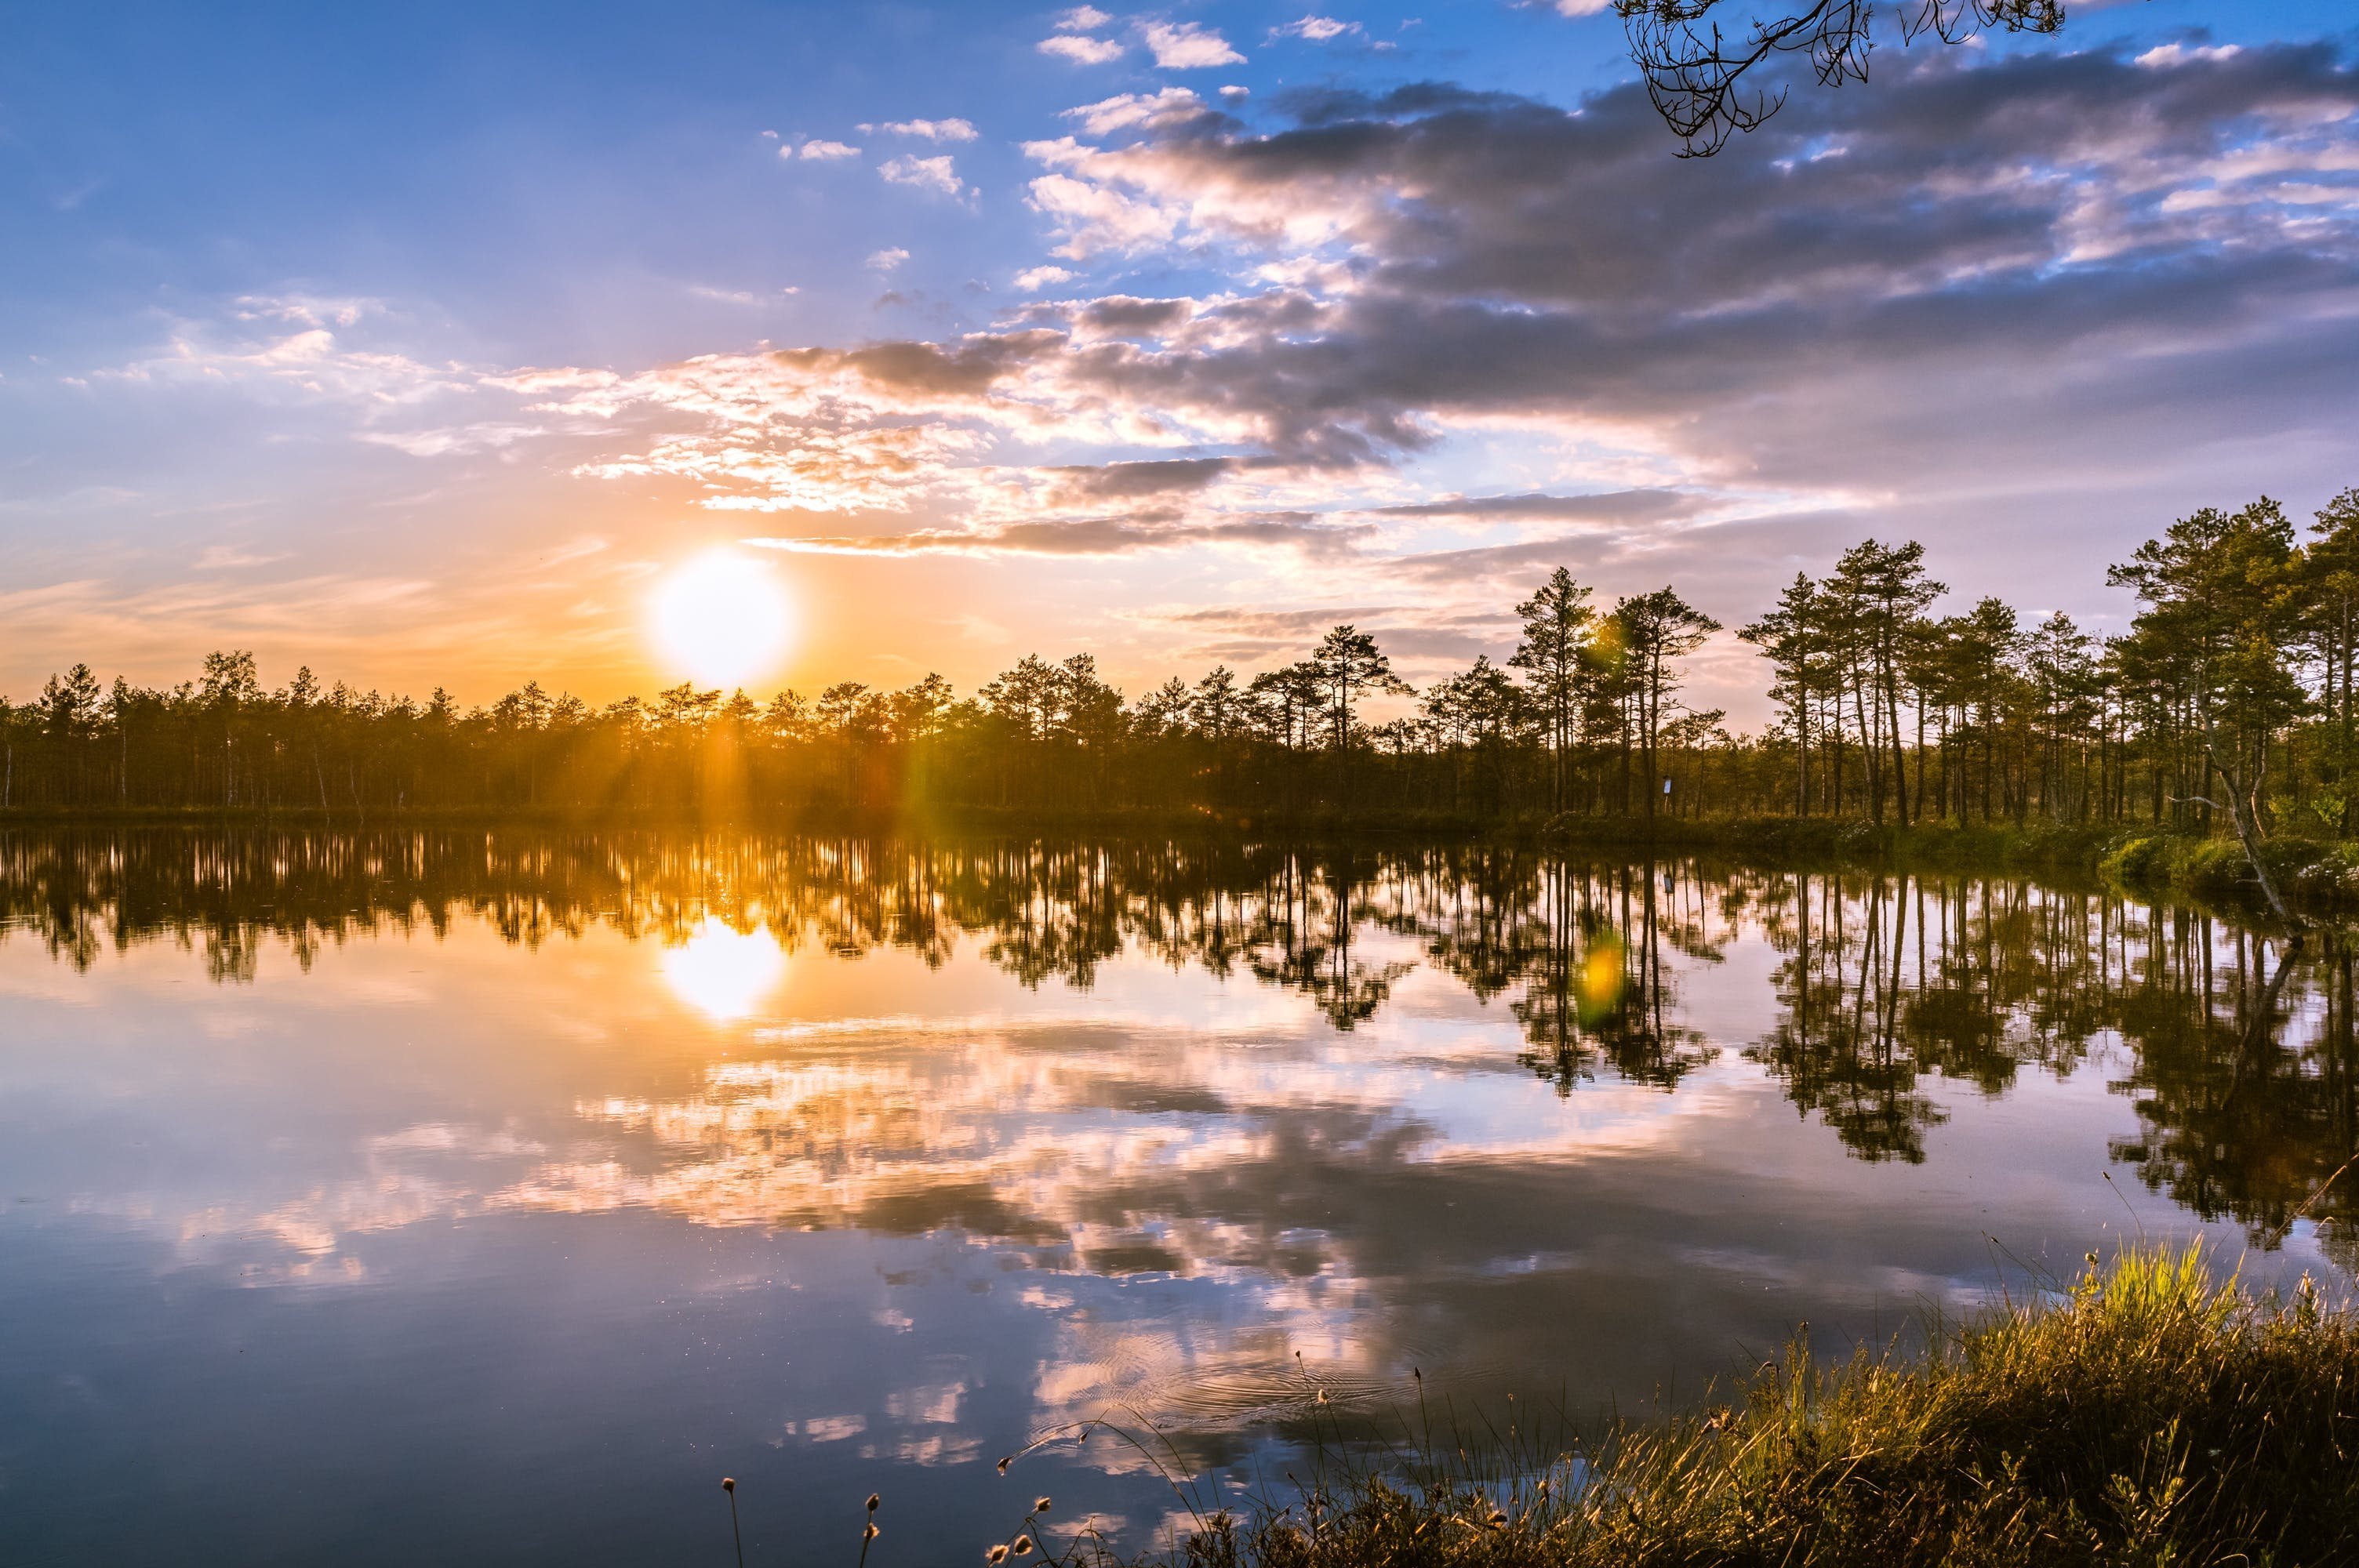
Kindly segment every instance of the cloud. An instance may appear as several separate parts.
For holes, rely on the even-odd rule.
[[[952,157],[947,154],[930,157],[905,154],[895,157],[878,167],[878,174],[886,182],[910,187],[955,199],[965,193],[966,188],[956,174]]]
[[[1324,523],[1306,514],[1266,514],[1197,522],[1130,515],[1008,522],[964,527],[927,528],[890,535],[754,537],[744,544],[798,554],[904,556],[926,555],[1110,557],[1213,546],[1312,556],[1338,554],[1371,539],[1373,528]]]
[[[976,141],[978,133],[971,123],[962,118],[951,118],[940,120],[916,119],[886,123],[874,128],[887,134],[914,137],[936,142],[962,143]]]
[[[909,259],[910,254],[905,247],[887,247],[873,252],[863,264],[868,268],[880,271],[892,271]]]
[[[1330,600],[1309,607],[1278,609],[1264,605],[1224,605],[1165,611],[1140,618],[1183,637],[1196,655],[1247,666],[1290,659],[1335,624],[1349,623],[1376,635],[1399,672],[1416,678],[1453,672],[1482,652],[1499,659],[1514,643],[1512,632],[1503,637],[1500,616],[1485,608],[1418,601],[1419,585],[1394,582],[1379,594]]]
[[[502,449],[548,433],[545,426],[488,422],[466,426],[408,431],[361,431],[355,438],[366,443],[386,447],[421,459]]]
[[[1200,491],[1237,467],[1237,460],[1228,457],[1123,461],[1101,466],[1052,468],[1043,471],[1060,481],[1060,499],[1097,503]]]
[[[807,160],[833,161],[853,158],[861,156],[862,148],[838,141],[820,139],[803,142],[799,148],[782,146],[778,151],[781,157],[798,157]]]
[[[1090,176],[1101,151],[1082,146],[1070,138],[1026,144],[1027,154],[1057,170],[1031,180],[1027,205],[1049,218],[1064,238],[1054,253],[1068,259],[1083,260],[1104,251],[1136,254],[1169,246],[1175,242],[1186,217],[1174,205],[1153,200]]]
[[[1059,30],[1068,32],[1090,32],[1104,27],[1114,20],[1111,15],[1091,5],[1084,5],[1071,9],[1060,15],[1054,24]]]
[[[427,363],[383,339],[393,324],[378,320],[383,309],[375,301],[247,296],[233,300],[224,320],[176,321],[165,352],[95,373],[83,383],[117,385],[190,384],[299,395],[308,399],[357,406],[372,420],[389,418],[415,406],[474,391],[476,373],[454,362]],[[255,336],[249,329],[261,322],[297,330]]]
[[[1043,265],[1026,269],[1016,276],[1013,286],[1021,292],[1034,292],[1041,287],[1071,281],[1076,275],[1065,267],[1050,265]]]
[[[1125,295],[1108,295],[1072,305],[1064,319],[1079,339],[1122,338],[1152,342],[1169,341],[1177,330],[1192,322],[1201,311],[1199,302],[1187,297],[1146,297]]]
[[[1571,521],[1621,523],[1660,520],[1692,514],[1703,503],[1701,498],[1669,490],[1637,489],[1604,493],[1561,495],[1536,492],[1474,497],[1447,496],[1429,501],[1376,507],[1371,512],[1386,516],[1460,521]]]
[[[1273,41],[1290,38],[1314,43],[1325,43],[1342,36],[1360,34],[1363,29],[1358,22],[1345,22],[1315,14],[1308,14],[1295,21],[1270,29],[1266,37]]]
[[[288,552],[259,553],[241,549],[232,546],[217,545],[206,548],[193,564],[194,569],[203,571],[237,569],[273,564],[290,557]]]
[[[1444,84],[1292,95],[1283,126],[1256,131],[1175,93],[1125,95],[1071,112],[1079,134],[1033,145],[1032,200],[1068,258],[1108,252],[1183,264],[1220,280],[1191,295],[1033,300],[963,336],[707,357],[633,375],[562,369],[516,381],[555,416],[612,424],[614,449],[583,473],[659,476],[697,504],[778,514],[781,548],[879,554],[1098,554],[1212,547],[1315,555],[1337,594],[1361,580],[1398,580],[1443,596],[1565,558],[1620,590],[1677,579],[1721,614],[1843,532],[1915,527],[1935,516],[2022,515],[2023,498],[2139,482],[2223,440],[2338,450],[2359,398],[2359,81],[2331,48],[2256,49],[2156,70],[2114,52],[1921,64],[1886,75],[1874,95],[1799,95],[1771,124],[1707,164],[1676,162],[1641,88],[1599,92],[1575,110]],[[1071,267],[1044,262],[1018,284],[1071,283]],[[1430,551],[1437,524],[1472,535],[1463,550]],[[1476,470],[1501,476],[1479,494],[1457,492]]]
[[[2242,51],[2237,45],[2191,47],[2176,42],[2147,49],[2135,58],[2135,64],[2150,69],[2166,69],[2188,63],[2222,61],[2233,59]]]
[[[1116,41],[1075,35],[1060,34],[1039,40],[1036,46],[1039,52],[1065,59],[1076,64],[1088,65],[1104,64],[1125,53],[1124,47]]]
[[[381,300],[364,297],[325,297],[305,295],[239,296],[233,303],[232,318],[244,321],[274,320],[311,328],[351,328],[368,317],[384,314],[385,307]]]
[[[1158,67],[1169,70],[1203,69],[1223,65],[1245,63],[1245,57],[1235,51],[1220,34],[1196,23],[1150,22],[1141,27],[1141,37]]]
[[[2351,73],[2314,49],[2150,73],[2107,55],[1913,71],[1863,105],[1811,104],[1731,162],[1667,172],[1644,97],[1628,88],[1592,100],[1582,114],[1439,87],[1299,100],[1300,126],[1266,135],[1187,134],[1111,150],[1064,141],[1030,149],[1052,172],[1033,182],[1033,204],[1059,224],[1067,255],[1186,249],[1341,267],[1339,287],[1269,290],[1221,314],[1268,318],[1271,333],[1219,359],[1233,407],[1250,361],[1268,370],[1327,429],[1360,427],[1368,450],[1413,449],[1448,421],[1517,419],[1560,428],[1697,422],[1716,406],[1746,416],[1715,430],[1716,464],[1806,470],[1826,452],[1790,418],[1752,402],[1754,386],[1798,373],[1844,388],[1861,416],[1897,437],[1897,401],[1871,367],[1952,364],[1998,375],[2045,363],[2052,388],[2103,373],[2094,345],[2142,331],[2149,361],[2228,351],[2240,333],[2285,319],[2280,281],[2340,318],[2332,256],[2353,253],[2349,208],[2326,217],[2302,198],[2350,181],[2223,179],[2217,171],[2264,119],[2281,123],[2321,170],[2351,147]],[[2012,427],[2021,393],[1989,408]],[[1898,438],[1881,448],[1897,460],[1925,443]],[[2212,289],[2225,314],[2189,308]],[[2208,204],[2201,222],[2184,209],[2192,190]],[[1812,158],[1838,135],[1847,156]],[[1257,406],[1285,423],[1277,395]]]
[[[210,576],[201,580],[139,585],[103,579],[84,579],[0,591],[0,615],[27,644],[108,649],[121,664],[158,665],[186,660],[192,646],[249,646],[266,650],[300,648],[308,657],[364,653],[393,637],[413,651],[429,643],[447,650],[449,638],[418,636],[419,623],[443,616],[453,607],[432,582],[411,578],[320,574],[296,577]],[[264,564],[259,553],[242,552],[192,563],[212,574]]]
[[[1169,131],[1197,122],[1212,114],[1192,90],[1173,86],[1150,94],[1124,94],[1062,112],[1063,117],[1079,121],[1085,135],[1102,138],[1122,130]]]

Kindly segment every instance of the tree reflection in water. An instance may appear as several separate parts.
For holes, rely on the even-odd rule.
[[[0,932],[27,933],[78,969],[114,948],[166,940],[198,953],[214,981],[248,982],[272,938],[307,967],[321,947],[375,931],[444,930],[469,916],[531,947],[601,926],[695,954],[694,942],[725,945],[732,962],[706,986],[708,1011],[743,1011],[742,989],[772,984],[778,956],[903,948],[939,967],[965,944],[1027,986],[1092,986],[1102,965],[1128,951],[1302,995],[1342,1032],[1378,1014],[1413,968],[1397,940],[1368,956],[1372,935],[1403,938],[1477,1000],[1506,1002],[1526,1039],[1522,1063],[1565,1096],[1603,1076],[1673,1091],[1723,1044],[1740,1051],[1861,1160],[1922,1162],[1946,1094],[2005,1095],[2025,1070],[2064,1075],[2098,1052],[2123,1065],[2112,1087],[2134,1104],[2141,1131],[2110,1150],[2145,1183],[2208,1219],[2233,1218],[2267,1246],[2302,1211],[2347,1260],[2359,1179],[2328,1183],[2359,1150],[2353,944],[2342,932],[2314,935],[2301,952],[2207,911],[2009,877],[1754,868],[1710,860],[1585,861],[1487,845],[1345,847],[1194,839],[1106,842],[440,830],[20,832],[0,835]],[[1779,955],[1759,1037],[1712,1042],[1693,1022],[1680,991],[1748,934]]]

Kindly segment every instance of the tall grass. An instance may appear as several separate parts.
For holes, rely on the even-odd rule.
[[[1204,1513],[1173,1556],[1192,1568],[1365,1568],[1369,1565],[1756,1565],[1767,1568],[2098,1564],[2162,1568],[2359,1563],[2359,1335],[2348,1314],[2324,1309],[2307,1281],[2289,1297],[2257,1297],[2213,1276],[2197,1250],[2134,1250],[2030,1303],[2004,1303],[1959,1325],[1936,1324],[1922,1355],[1864,1352],[1835,1365],[1815,1363],[1801,1346],[1756,1374],[1734,1406],[1663,1423],[1628,1423],[1589,1455],[1518,1441],[1462,1450],[1427,1433],[1386,1453],[1323,1460],[1314,1477],[1237,1512]],[[1108,1560],[1093,1538],[1059,1552],[1043,1539],[1052,1561]]]

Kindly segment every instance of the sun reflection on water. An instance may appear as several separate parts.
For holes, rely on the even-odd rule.
[[[714,915],[706,917],[685,943],[662,949],[658,961],[665,983],[681,1000],[717,1021],[731,1022],[749,1016],[783,979],[787,957],[776,939],[765,931],[739,932]]]
[[[1293,864],[1172,882],[1190,861],[895,860],[825,844],[735,860],[708,845],[668,845],[598,861],[508,855],[498,881],[457,903],[439,981],[408,980],[426,938],[325,946],[320,979],[223,964],[259,1040],[280,1006],[299,1040],[327,982],[353,1018],[397,1028],[387,1000],[498,1025],[527,1012],[563,1071],[505,1098],[407,1094],[360,1144],[182,1200],[138,1187],[77,1199],[81,1212],[167,1225],[183,1263],[230,1266],[245,1283],[400,1290],[427,1238],[507,1237],[552,1217],[639,1216],[623,1234],[665,1269],[678,1224],[738,1230],[690,1249],[725,1260],[765,1323],[793,1297],[795,1332],[823,1346],[763,1420],[831,1465],[982,1464],[1027,1433],[1133,1411],[1196,1463],[1244,1453],[1273,1423],[1413,1408],[1426,1380],[1480,1392],[1544,1366],[1602,1400],[1629,1370],[1722,1355],[1732,1337],[1786,1332],[1788,1314],[1978,1298],[1944,1241],[1995,1212],[2044,1225],[2079,1199],[2057,1173],[2104,1130],[2114,1160],[2190,1160],[2286,1124],[2326,1128],[2307,1167],[2256,1180],[2261,1195],[2310,1193],[2348,1150],[2308,1091],[2348,1050],[2330,996],[2284,1023],[2286,1067],[2264,1081],[2242,1015],[2212,1011],[2201,974],[2251,972],[2242,933],[2224,925],[2185,934],[2135,907],[2016,885],[1737,873],[1720,882],[1562,867],[1461,883],[1455,861],[1305,876]],[[1856,1232],[1905,1209],[1909,1228],[1856,1287],[1817,1249],[1778,1239],[1798,1209]],[[713,1025],[643,1061],[575,1049],[687,1011]],[[2078,1041],[2120,1039],[2132,1065],[2078,1078]],[[1578,1344],[1535,1362],[1533,1322],[1582,1324]],[[2150,1182],[2127,1195],[2150,1224],[2180,1213]],[[1107,1449],[1087,1465],[1147,1474],[1149,1459]],[[470,1049],[419,1066],[454,1077],[477,1058]],[[2108,1085],[2135,1069],[2142,1099],[2129,1111]],[[2020,1148],[2023,1125],[2054,1130],[2054,1152]],[[2001,1118],[1979,1108],[2009,1089],[2023,1097]],[[373,1057],[352,1092],[375,1093]]]

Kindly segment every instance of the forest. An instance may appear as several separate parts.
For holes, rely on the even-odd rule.
[[[1370,633],[1339,624],[1296,663],[1250,674],[1222,667],[1129,697],[1100,676],[1093,655],[1029,656],[966,696],[935,675],[897,691],[850,682],[764,698],[686,685],[597,707],[534,681],[482,708],[321,684],[308,667],[268,690],[250,652],[207,654],[198,677],[165,690],[103,680],[85,664],[52,676],[30,701],[0,701],[0,809],[79,813],[158,809],[323,816],[332,820],[451,809],[1145,811],[1456,817],[1820,816],[1876,823],[2143,822],[2254,839],[2282,827],[2348,835],[2359,812],[2353,690],[2359,622],[2359,490],[2351,490],[2301,527],[2273,500],[2184,516],[2108,572],[2138,605],[2126,633],[2101,639],[2058,612],[2035,622],[1996,597],[1948,615],[1921,544],[1860,543],[1817,578],[1799,572],[1770,609],[1733,633],[1757,651],[1776,717],[1760,733],[1739,734],[1684,697],[1690,659],[1722,625],[1669,587],[1605,604],[1560,566],[1516,606],[1515,652],[1412,689]]]

